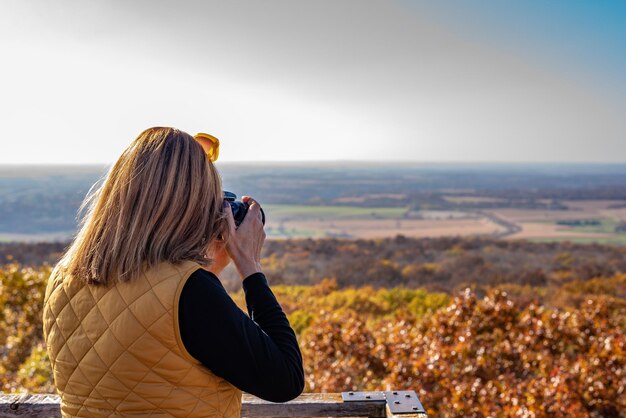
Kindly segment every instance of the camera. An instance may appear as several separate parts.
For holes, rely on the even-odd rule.
[[[224,200],[229,203],[231,208],[236,226],[238,227],[244,219],[247,213],[249,208],[248,204],[237,200],[237,195],[233,193],[228,191],[224,191]],[[262,223],[265,224],[265,215],[263,210],[261,207]]]

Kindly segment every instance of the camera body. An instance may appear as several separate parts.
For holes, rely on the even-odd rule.
[[[238,227],[244,219],[247,213],[249,208],[248,204],[237,200],[237,195],[233,193],[228,191],[224,191],[224,200],[229,203],[231,208],[236,226]],[[262,223],[265,224],[265,215],[263,210],[261,207]]]

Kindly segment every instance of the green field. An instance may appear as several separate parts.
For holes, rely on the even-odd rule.
[[[325,230],[319,229],[293,228],[278,228],[266,227],[266,231],[267,237],[272,238],[322,238],[329,237]]]
[[[564,242],[568,241],[574,243],[586,244],[593,243],[613,245],[626,246],[626,234],[615,234],[611,237],[549,237],[543,238],[539,237],[535,238],[528,238],[528,241],[537,242]]]
[[[618,222],[612,219],[605,218],[593,219],[600,222],[600,225],[573,226],[570,227],[572,231],[586,233],[615,233],[615,229],[618,224]]]
[[[325,220],[340,219],[394,219],[403,217],[407,210],[406,208],[390,207],[374,207],[370,208],[366,207],[346,206],[320,206],[298,205],[274,205],[271,204],[263,206],[265,212],[268,217],[273,220],[298,219],[321,219]]]
[[[528,238],[529,241],[538,242],[563,242],[568,241],[574,243],[579,243],[583,244],[592,243],[626,246],[626,233],[616,233],[615,229],[619,222],[610,218],[585,218],[583,219],[598,221],[600,225],[589,225],[577,226],[561,225],[554,220],[543,220],[533,221],[533,223],[556,225],[564,227],[568,231],[579,233],[598,234],[605,234],[611,236],[601,237],[596,237],[592,236],[586,237],[582,236],[578,237],[540,237]]]

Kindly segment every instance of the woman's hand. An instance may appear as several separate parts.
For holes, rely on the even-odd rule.
[[[225,210],[227,211],[228,235],[226,242],[226,250],[233,261],[242,279],[244,279],[254,273],[261,271],[260,259],[262,247],[266,237],[259,204],[252,198],[248,196],[244,196],[241,200],[249,205],[248,213],[237,229],[230,206],[227,208],[228,203],[225,203]]]

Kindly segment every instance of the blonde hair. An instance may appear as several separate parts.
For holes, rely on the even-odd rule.
[[[200,144],[189,134],[172,128],[154,127],[144,131],[132,142],[109,171],[100,187],[89,192],[80,209],[87,210],[75,239],[59,263],[60,270],[90,283],[107,284],[114,280],[124,281],[132,279],[145,269],[164,261],[175,263],[185,260],[192,260],[204,265],[212,263],[207,253],[220,234],[225,233],[225,218],[222,206],[223,196],[220,177],[212,162],[208,160]]]

